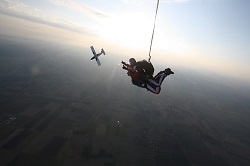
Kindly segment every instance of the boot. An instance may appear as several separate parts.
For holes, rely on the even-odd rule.
[[[170,68],[166,68],[168,69],[164,69],[166,70],[164,71],[166,75],[174,74],[173,70],[172,72]]]

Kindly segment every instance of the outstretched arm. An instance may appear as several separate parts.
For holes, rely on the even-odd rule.
[[[128,70],[128,63],[127,65],[124,61],[120,62],[123,64],[122,69],[127,70]]]
[[[126,66],[130,65],[128,64],[123,61],[121,63]]]
[[[127,70],[128,70],[128,69],[124,64],[122,68],[122,69]]]
[[[124,61],[120,62],[124,65],[123,66],[122,68],[131,72],[136,72],[136,71],[135,67],[131,66],[131,65],[124,62]]]

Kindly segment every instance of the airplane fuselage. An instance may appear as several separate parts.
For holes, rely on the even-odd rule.
[[[92,60],[98,58],[102,53],[103,52],[97,54],[93,54],[95,55],[89,60]]]
[[[102,48],[101,51],[101,52],[97,54],[96,53],[93,46],[89,47],[91,48],[92,52],[94,55],[90,60],[91,60],[95,59],[99,67],[101,64],[98,58],[101,54],[104,54],[105,56],[105,52]]]

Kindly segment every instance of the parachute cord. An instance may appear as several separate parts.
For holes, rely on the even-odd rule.
[[[149,57],[148,62],[150,62],[151,57],[150,53],[151,54],[152,43],[153,41],[154,33],[156,20],[157,12],[158,12],[159,0],[157,0],[157,4],[155,16],[153,30],[151,40],[150,48],[149,53]]]

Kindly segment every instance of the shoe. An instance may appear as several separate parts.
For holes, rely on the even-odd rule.
[[[172,72],[170,68],[166,68],[168,69],[164,69],[166,70],[164,71],[166,75],[174,74],[173,70]]]

